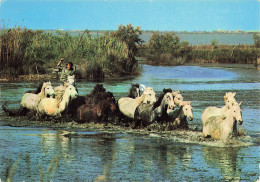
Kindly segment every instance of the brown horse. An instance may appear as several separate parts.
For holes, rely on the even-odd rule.
[[[97,104],[99,101],[104,99],[105,97],[106,99],[105,92],[106,94],[106,90],[103,86],[103,84],[96,84],[94,88],[89,94],[85,96],[85,103],[88,104]]]
[[[106,92],[106,90],[103,86],[103,84],[98,84],[100,83],[96,84],[94,88],[90,93],[85,96],[78,96],[78,97],[73,99],[69,104],[68,108],[68,112],[67,114],[71,115],[76,117],[77,113],[77,109],[81,106],[85,104],[91,104],[89,105],[96,104],[100,101],[105,99],[109,97],[113,98],[115,100],[112,93],[110,92]]]
[[[94,121],[95,123],[98,122],[108,122],[108,120],[109,116],[113,115],[117,108],[117,106],[113,97],[107,97],[107,98],[102,100],[95,104],[85,104],[81,106],[77,109],[77,121],[81,123],[84,122],[89,122]]]

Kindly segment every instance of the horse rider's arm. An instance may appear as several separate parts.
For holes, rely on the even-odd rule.
[[[60,72],[62,69],[62,63],[64,60],[64,58],[61,58],[57,65],[57,66]]]

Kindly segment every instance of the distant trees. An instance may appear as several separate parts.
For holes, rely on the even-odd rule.
[[[145,53],[148,60],[148,61],[159,64],[167,64],[176,65],[183,64],[185,60],[184,52],[188,52],[189,50],[189,43],[185,41],[181,42],[180,43],[180,38],[174,33],[163,33],[153,32],[147,44],[147,52]]]
[[[140,56],[144,56],[146,59],[148,64],[161,65],[181,65],[188,61],[192,62],[205,63],[245,63],[247,64],[254,63],[257,57],[259,57],[259,48],[255,48],[251,46],[247,45],[242,45],[235,47],[232,45],[218,45],[217,47],[218,42],[215,38],[211,41],[211,45],[200,45],[190,46],[188,42],[184,41],[180,41],[180,38],[174,33],[167,33],[153,32],[150,37],[146,45],[140,48],[141,51]],[[254,34],[255,47],[259,47],[260,41],[259,35]]]
[[[256,48],[260,48],[260,36],[255,33],[253,36],[254,44]]]
[[[122,41],[127,45],[128,49],[128,57],[129,59],[125,65],[126,65],[125,70],[128,72],[132,72],[133,68],[134,70],[137,65],[137,62],[135,57],[137,53],[137,47],[138,43],[139,45],[143,43],[143,41],[140,37],[141,33],[142,35],[141,27],[137,26],[135,29],[131,24],[127,24],[126,26],[122,25],[119,26],[117,31],[111,33],[111,36],[114,37],[118,38],[121,42]]]

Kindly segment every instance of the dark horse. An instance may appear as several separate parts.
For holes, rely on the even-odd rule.
[[[140,93],[139,84],[131,84],[131,88],[129,89],[129,93],[128,97],[135,98],[139,97],[140,95]]]
[[[26,91],[26,93],[30,93],[37,94],[41,92],[41,88],[42,88],[44,82],[40,82],[37,88],[35,89],[37,90],[30,90]]]
[[[103,86],[103,84],[96,84],[94,88],[88,95],[84,96],[79,96],[76,98],[72,99],[70,103],[69,102],[68,110],[68,114],[73,115],[71,116],[76,116],[77,112],[77,109],[81,106],[85,104],[95,104],[101,100],[102,100],[106,92],[106,90]]]
[[[167,111],[168,109],[172,109],[174,108],[174,104],[173,97],[171,90],[165,89],[164,88],[163,93],[160,97],[154,104],[142,103],[136,108],[134,117],[135,123],[135,127],[140,126],[146,126],[151,124],[155,121],[160,121],[160,122],[165,119],[166,116],[167,118]]]
[[[112,93],[110,92],[106,92],[102,94],[97,94],[99,95],[103,95],[103,98],[98,102],[94,104],[85,104],[81,106],[77,109],[77,121],[82,123],[83,122],[88,122],[92,121],[97,122],[108,122],[109,116],[112,116],[115,111],[117,110],[117,106],[114,98]]]
[[[96,122],[103,121],[107,122],[109,117],[112,113],[112,116],[117,109],[117,106],[116,101],[113,95],[114,94],[110,92],[106,92],[106,90],[103,86],[103,84],[96,84],[96,85],[93,90],[89,94],[85,96],[85,104],[81,105],[77,110],[77,122],[94,121]]]

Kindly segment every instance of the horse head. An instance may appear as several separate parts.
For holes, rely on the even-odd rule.
[[[113,112],[117,110],[117,105],[113,97],[108,97],[105,101],[105,102],[107,105],[110,111]]]
[[[169,92],[165,94],[163,98],[162,103],[163,103],[169,107],[166,109],[170,109],[173,110],[175,106],[173,98],[173,94],[172,96],[171,92]]]
[[[90,93],[89,95],[93,95],[99,93],[106,92],[106,90],[103,86],[103,84],[97,83],[94,88]]]
[[[232,107],[231,111],[233,112],[233,117],[235,120],[236,121],[237,121],[239,125],[242,125],[243,121],[242,116],[242,111],[240,107],[240,105],[243,103],[241,102],[239,103],[235,103]]]
[[[179,90],[175,91],[172,92],[172,93],[174,97],[174,102],[178,107],[179,105],[179,107],[183,105],[183,96],[181,95]]]
[[[42,87],[44,92],[44,95],[47,96],[47,95],[52,96],[56,93],[55,92],[51,84],[51,82],[44,82]]]
[[[156,102],[156,99],[155,92],[152,87],[149,87],[145,88],[145,89],[143,93],[144,95],[145,93],[145,98],[143,102],[143,103],[147,103],[152,104]]]
[[[75,75],[70,75],[72,76],[69,75],[67,79],[67,84],[70,85],[74,85],[75,83]]]
[[[187,117],[191,122],[193,119],[193,115],[191,103],[190,101],[183,101],[183,110],[182,108],[185,117]]]
[[[75,87],[72,85],[71,85],[67,86],[67,88],[65,90],[65,91],[64,95],[68,95],[72,98],[76,98],[78,95],[78,94]]]
[[[224,101],[227,106],[231,106],[235,104],[236,103],[237,103],[235,98],[234,98],[236,94],[236,92],[232,93],[233,92],[226,92],[225,96],[224,97]]]

